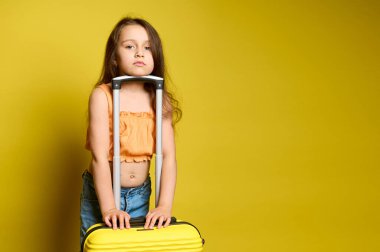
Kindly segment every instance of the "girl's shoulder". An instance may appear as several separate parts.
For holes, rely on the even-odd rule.
[[[104,106],[107,104],[108,104],[108,108],[110,103],[112,104],[112,91],[111,84],[109,83],[105,84],[100,84],[94,87],[90,96],[90,107],[92,103],[93,104],[99,104],[100,106]]]
[[[102,94],[104,97],[104,93],[108,99],[110,95],[112,98],[112,88],[110,83],[106,83],[104,84],[99,84],[94,87],[92,91],[91,96],[99,94]]]
[[[102,89],[104,91],[108,91],[106,92],[111,91],[112,91],[111,83],[102,83],[104,84],[100,84],[95,87],[95,89],[98,88]]]

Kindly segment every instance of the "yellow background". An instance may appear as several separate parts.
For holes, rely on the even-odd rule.
[[[179,176],[173,215],[196,224],[206,240],[205,252],[240,251],[280,252],[291,251],[380,251],[379,183],[380,151],[379,22],[380,4],[376,1],[258,1],[187,1],[181,0],[147,1],[42,1],[0,0],[0,70],[1,74],[0,99],[0,158],[1,176],[0,251],[79,251],[79,198],[82,172],[87,166],[90,156],[84,148],[88,96],[100,72],[106,40],[112,28],[119,19],[128,14],[145,18],[155,26],[163,40],[169,71],[184,112],[183,120],[178,124],[177,139]]]

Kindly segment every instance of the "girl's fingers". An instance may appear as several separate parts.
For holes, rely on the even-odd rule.
[[[112,224],[114,230],[117,229],[117,216],[116,215],[112,215],[112,222],[113,226]]]
[[[161,228],[164,221],[164,216],[160,216],[159,219],[158,226],[156,227]]]
[[[130,222],[129,224],[130,216],[126,212],[120,211],[110,215],[106,215],[104,218],[104,220],[105,224],[109,227],[111,227],[114,229],[121,228],[119,229],[130,228]]]
[[[150,221],[151,221],[153,214],[154,213],[150,212],[146,215],[146,222],[144,226],[144,229],[148,229]]]
[[[112,225],[108,216],[107,217],[106,216],[104,220],[105,222],[108,227],[112,227]]]
[[[125,226],[128,230],[130,227],[130,222],[129,224],[130,216],[125,216],[125,220],[124,218],[125,222]]]
[[[171,218],[169,217],[168,217],[164,225],[164,227],[170,226],[169,225],[171,221]]]
[[[153,217],[150,222],[149,229],[153,229],[154,228],[154,224],[155,224],[158,218],[157,216],[153,216]]]
[[[119,221],[120,229],[128,228],[129,230],[130,226],[130,216],[126,213],[121,213],[119,214],[113,214],[104,218],[104,221],[107,226],[117,230]],[[158,222],[157,224],[157,228],[166,227],[170,225],[171,219],[170,217],[167,217],[156,212],[149,212],[146,217],[146,221],[144,227],[146,229],[153,229],[156,222]]]
[[[124,215],[121,213],[120,212],[119,217],[120,229],[124,229],[124,225],[125,221]]]
[[[159,211],[155,212],[149,212],[146,216],[146,222],[144,226],[145,229],[153,229],[154,226],[158,219],[157,228],[158,226],[158,228],[170,226],[169,225],[171,221],[171,220],[170,216],[167,216],[162,213]]]
[[[148,229],[149,228],[150,220],[151,222],[151,217],[147,217],[146,220],[146,222],[144,226],[144,229]]]

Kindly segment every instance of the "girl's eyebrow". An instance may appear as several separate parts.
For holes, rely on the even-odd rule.
[[[125,40],[124,40],[120,43],[122,43],[126,42],[131,41],[136,43],[137,41],[133,39],[127,39]],[[148,43],[151,41],[147,40],[143,42],[146,43],[148,42]]]

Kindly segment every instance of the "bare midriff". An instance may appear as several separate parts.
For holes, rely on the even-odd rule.
[[[150,161],[144,161],[142,162],[121,162],[120,168],[121,176],[121,187],[136,187],[142,185],[146,180],[149,175],[149,173]],[[109,161],[111,172],[112,175],[113,167],[113,163]],[[90,173],[93,173],[91,168],[91,164],[90,167]]]

